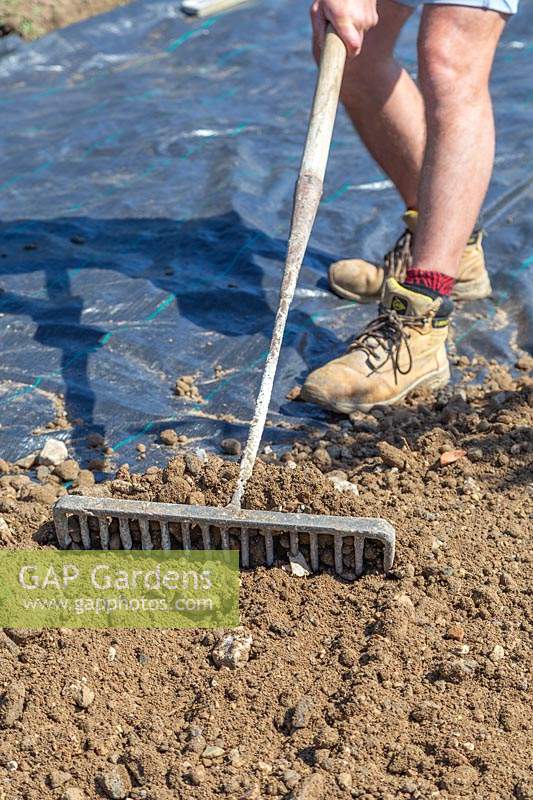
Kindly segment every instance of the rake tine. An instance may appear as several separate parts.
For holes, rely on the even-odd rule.
[[[365,541],[364,536],[360,535],[354,535],[355,568],[355,572],[356,576],[362,575],[363,571],[363,561]]]
[[[391,570],[393,565],[395,554],[395,541],[393,537],[392,540],[388,540],[384,541],[384,552],[383,557],[384,571],[387,572]]]
[[[222,547],[225,551],[229,549],[229,533],[227,528],[223,527],[220,528],[221,536],[221,541]]]
[[[241,532],[240,541],[241,539],[241,563],[243,568],[247,569],[249,566],[249,532],[247,528],[243,528]]]
[[[124,517],[119,517],[119,528],[120,538],[124,549],[128,550],[132,549],[132,541],[130,532],[128,519]]]
[[[182,536],[182,542],[184,550],[191,550],[190,525],[190,523],[186,521],[181,522]]]
[[[106,516],[98,518],[99,524],[100,540],[102,549],[107,550],[109,549],[109,530]]]
[[[54,522],[56,533],[60,547],[64,549],[68,548],[72,543],[72,539],[69,533],[68,526],[68,517],[59,510],[54,507]]]
[[[295,557],[299,551],[299,540],[297,532],[290,532],[290,554]]]
[[[338,574],[342,574],[343,570],[342,547],[342,536],[337,533],[334,536],[334,549],[335,569]]]
[[[319,556],[318,541],[318,537],[316,533],[310,533],[310,557],[312,570],[315,572],[319,570]]]
[[[171,543],[169,530],[169,526],[167,522],[162,520],[160,523],[161,539],[161,548],[164,550],[171,550]]]
[[[153,545],[149,529],[149,524],[148,520],[144,519],[140,519],[139,522],[141,533],[141,546],[143,550],[149,550],[153,549]]]
[[[84,549],[91,549],[91,542],[88,525],[88,521],[86,515],[79,515],[80,532],[82,541]]]
[[[211,544],[210,527],[208,523],[202,523],[200,527],[201,527],[201,531],[204,549],[209,551],[211,548]]]
[[[272,566],[274,562],[274,550],[273,537],[272,532],[268,531],[264,533],[265,546],[266,556],[266,560],[267,566]]]

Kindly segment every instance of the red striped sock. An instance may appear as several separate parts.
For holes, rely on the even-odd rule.
[[[414,268],[408,268],[404,284],[415,286],[422,286],[438,293],[443,296],[450,296],[454,285],[454,279],[450,276],[443,273],[431,270],[426,270]]]

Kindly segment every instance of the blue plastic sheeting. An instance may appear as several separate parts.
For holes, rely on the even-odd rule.
[[[87,459],[86,434],[99,431],[117,452],[116,461],[135,463],[137,443],[149,444],[146,464],[165,461],[169,450],[152,446],[160,430],[171,427],[201,446],[214,447],[224,435],[246,436],[271,331],[285,249],[292,196],[315,80],[306,3],[268,0],[213,18],[192,21],[181,15],[175,2],[137,2],[20,47],[0,60],[1,149],[0,344],[0,455],[11,460],[40,447],[61,393],[72,428],[60,432],[80,459]],[[347,340],[373,316],[374,309],[341,301],[327,292],[326,269],[330,260],[356,254],[379,259],[401,230],[399,199],[355,137],[343,112],[339,113],[322,204],[290,317],[271,409],[271,419],[317,426],[329,418],[319,408],[286,401],[285,394],[311,369],[343,351]],[[531,169],[533,151],[531,98],[533,7],[526,2],[521,13],[509,23],[497,53],[493,83],[499,139],[495,172],[485,209],[486,243],[495,292],[492,299],[461,307],[456,315],[455,344],[460,353],[481,353],[510,364],[533,343]],[[194,374],[204,403],[178,399],[172,390],[177,376]],[[416,14],[402,37],[398,54],[414,72]],[[264,441],[280,442],[291,433],[271,426]]]

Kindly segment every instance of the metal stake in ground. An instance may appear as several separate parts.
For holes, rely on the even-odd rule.
[[[311,565],[314,570],[318,569],[318,536],[332,536],[336,571],[341,573],[343,565],[342,546],[346,537],[353,540],[356,574],[362,573],[364,540],[368,538],[378,539],[384,543],[384,570],[391,569],[394,557],[395,531],[389,523],[381,519],[340,517],[245,510],[242,501],[247,483],[251,475],[263,433],[288,313],[320,201],[346,56],[345,46],[332,28],[328,25],[303,156],[295,189],[288,250],[273,333],[246,445],[242,457],[236,487],[231,501],[225,509],[84,497],[63,496],[54,506],[54,519],[60,545],[67,548],[72,541],[68,531],[68,515],[76,515],[79,520],[82,544],[87,548],[92,547],[87,516],[98,517],[101,547],[108,547],[109,517],[118,519],[121,541],[124,548],[130,549],[133,543],[128,521],[137,520],[141,531],[141,546],[145,549],[152,548],[150,523],[159,522],[161,547],[170,548],[169,522],[179,523],[183,548],[189,549],[191,525],[201,531],[205,549],[211,548],[211,525],[220,530],[222,548],[229,548],[228,531],[238,529],[241,549],[241,560],[244,567],[249,566],[249,534],[255,531],[264,537],[266,561],[270,566],[274,560],[273,536],[282,532],[290,533],[292,555],[298,552],[298,535],[303,532],[309,536]]]

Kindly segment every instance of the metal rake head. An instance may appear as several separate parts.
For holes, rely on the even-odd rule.
[[[302,546],[308,551],[311,570],[318,571],[320,564],[320,549],[333,545],[334,564],[337,574],[344,574],[346,560],[358,576],[363,573],[364,539],[374,539],[383,543],[383,563],[385,573],[392,567],[395,549],[395,530],[391,524],[379,518],[357,518],[241,509],[230,506],[220,508],[95,497],[65,495],[58,500],[54,507],[54,521],[60,548],[81,547],[85,549],[167,549],[179,548],[187,550],[199,547],[206,549],[240,548],[242,568],[250,567],[250,544],[253,537],[261,537],[264,543],[264,562],[271,567],[275,559],[275,538],[285,534],[289,536],[289,552],[295,556]]]

